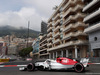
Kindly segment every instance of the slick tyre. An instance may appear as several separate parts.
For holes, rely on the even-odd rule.
[[[74,65],[74,70],[79,73],[84,71],[84,67],[83,64],[79,63],[78,63]]]
[[[33,63],[29,63],[27,66],[27,70],[30,71],[34,71],[35,69],[35,64]]]

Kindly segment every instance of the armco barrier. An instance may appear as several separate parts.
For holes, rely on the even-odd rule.
[[[89,60],[93,63],[100,63],[100,57],[90,57]]]

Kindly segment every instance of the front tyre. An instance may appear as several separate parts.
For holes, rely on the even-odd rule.
[[[74,70],[79,73],[84,71],[84,67],[83,64],[79,63],[78,63],[74,65]]]
[[[35,69],[35,64],[33,63],[29,63],[27,66],[27,70],[30,71],[34,71]]]

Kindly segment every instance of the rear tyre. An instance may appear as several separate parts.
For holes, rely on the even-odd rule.
[[[74,65],[74,70],[79,73],[84,71],[85,68],[84,68],[83,64],[79,63],[78,63]]]
[[[34,71],[35,70],[35,66],[34,63],[31,63],[27,65],[27,70],[30,71]]]

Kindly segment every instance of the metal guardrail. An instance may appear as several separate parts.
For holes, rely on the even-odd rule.
[[[100,63],[100,57],[91,57],[89,58],[90,62],[95,63]]]

